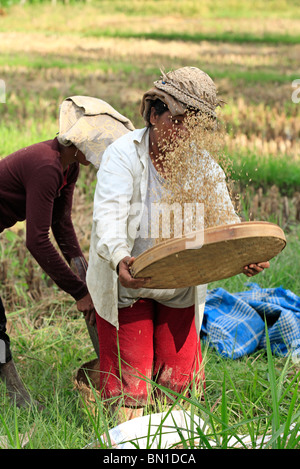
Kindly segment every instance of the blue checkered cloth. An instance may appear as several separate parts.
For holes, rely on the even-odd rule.
[[[300,358],[300,298],[292,292],[281,287],[277,288],[261,289],[256,283],[250,283],[248,291],[231,294],[222,288],[218,288],[208,291],[201,332],[201,339],[215,349],[223,356],[233,359],[237,359],[244,355],[248,355],[259,349],[266,349],[265,321],[267,322],[269,339],[272,352],[279,356],[287,356],[289,352],[296,353]]]

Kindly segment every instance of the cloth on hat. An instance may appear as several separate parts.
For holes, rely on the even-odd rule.
[[[107,146],[126,133],[135,129],[130,120],[118,112],[110,105],[101,99],[85,96],[72,96],[64,100],[60,107],[58,140],[62,145],[67,146],[74,144],[97,169],[100,166],[101,158]]]
[[[217,92],[216,87],[212,79],[203,71],[195,67],[183,67],[179,69],[164,74],[163,70],[161,79],[154,82],[154,87],[145,93],[142,99],[140,111],[147,125],[151,125],[148,120],[149,110],[152,100],[159,99],[165,103],[173,116],[183,114],[189,108],[198,110],[214,118],[216,117],[215,109],[223,103],[217,97]]]

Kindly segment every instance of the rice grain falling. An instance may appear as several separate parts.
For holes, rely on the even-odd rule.
[[[187,206],[193,209],[181,219],[181,227],[176,226],[173,212],[171,212],[170,228],[170,238],[174,237],[174,233],[179,232],[186,234],[191,231],[199,230],[199,223],[203,229],[228,223],[233,209],[221,199],[218,190],[218,184],[224,184],[224,179],[226,175],[228,191],[230,195],[230,162],[223,149],[225,138],[221,126],[202,114],[188,113],[184,121],[184,129],[176,133],[176,137],[171,140],[167,134],[160,148],[160,160],[162,169],[157,169],[164,180],[165,190],[160,203],[171,205],[180,204],[182,214]],[[162,236],[162,219],[160,219],[159,236],[155,242],[161,242],[167,239]],[[197,207],[203,203],[204,212],[202,221],[196,218],[200,216]]]

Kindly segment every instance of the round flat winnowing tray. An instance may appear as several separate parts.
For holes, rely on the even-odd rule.
[[[175,239],[171,239],[160,243],[138,256],[131,267],[131,273],[134,278],[146,277],[151,279],[144,288],[170,289],[199,285],[231,277],[242,273],[244,266],[254,263],[264,262],[268,261],[280,253],[286,245],[286,239],[282,229],[276,224],[265,222],[245,222],[237,224],[219,226],[196,232],[194,234]]]

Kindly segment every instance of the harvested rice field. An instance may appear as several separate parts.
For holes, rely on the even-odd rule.
[[[1,2],[0,19],[0,79],[5,85],[5,102],[0,103],[0,125],[2,137],[0,158],[26,145],[54,137],[58,128],[58,107],[62,100],[71,95],[95,96],[105,100],[130,119],[137,128],[144,125],[139,110],[141,96],[160,74],[160,69],[169,70],[192,64],[204,70],[214,79],[225,105],[219,111],[219,118],[226,131],[224,142],[230,169],[230,181],[237,209],[242,219],[275,221],[288,230],[300,222],[300,71],[299,67],[300,45],[300,17],[296,2],[263,2],[257,1],[251,10],[235,1],[224,2],[203,2],[161,1],[159,13],[155,1],[120,2],[115,0],[89,3],[75,1],[68,4],[44,2],[7,5],[5,1]],[[84,249],[88,254],[95,172],[92,167],[80,180],[76,191],[73,217],[81,238]]]

